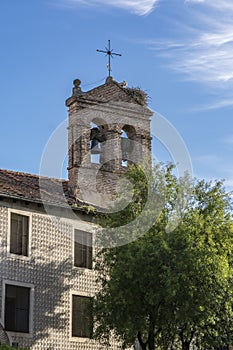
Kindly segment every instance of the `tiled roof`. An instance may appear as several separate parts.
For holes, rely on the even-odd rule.
[[[31,201],[48,203],[63,206],[68,202],[69,204],[73,204],[76,202],[74,197],[69,194],[68,185],[68,181],[54,178],[43,177],[36,175],[20,172],[5,170],[0,169],[0,196],[4,196],[18,198]]]

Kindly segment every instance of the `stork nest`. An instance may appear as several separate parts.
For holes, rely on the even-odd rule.
[[[139,87],[126,87],[125,90],[127,93],[129,95],[136,100],[139,104],[143,106],[147,106],[149,98],[148,94]]]

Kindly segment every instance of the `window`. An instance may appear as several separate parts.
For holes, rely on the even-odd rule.
[[[79,337],[90,338],[92,337],[93,325],[93,317],[92,313],[93,305],[93,299],[89,297],[87,297],[76,295],[72,295],[72,337]]]
[[[84,232],[79,230],[75,230],[74,245],[74,266],[79,267],[81,267],[91,269],[92,267],[92,234],[88,232]]]
[[[29,333],[29,321],[30,293],[30,289],[31,288],[5,284],[5,329],[8,331],[27,333]]]
[[[11,213],[10,234],[10,253],[21,255],[28,256],[28,251],[29,231],[29,217],[27,216],[15,213]]]

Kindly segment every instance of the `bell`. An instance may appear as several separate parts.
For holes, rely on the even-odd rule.
[[[96,140],[95,138],[91,140],[91,149],[96,148],[94,147],[98,147],[98,143],[99,145],[97,138]]]
[[[100,152],[100,145],[97,139],[96,140],[95,138],[91,140],[91,154],[99,154]]]
[[[121,141],[121,145],[122,157],[123,159],[127,159],[129,154],[131,153],[132,149],[132,141],[130,139],[126,138],[122,138]]]

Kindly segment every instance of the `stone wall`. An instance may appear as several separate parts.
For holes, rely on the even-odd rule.
[[[151,158],[151,147],[150,120],[152,113],[146,108],[137,104],[122,102],[111,102],[102,104],[87,106],[84,108],[78,108],[78,103],[76,100],[69,110],[68,145],[69,143],[69,163],[68,172],[69,184],[74,193],[80,198],[91,202],[91,198],[98,196],[98,192],[103,193],[114,194],[119,180],[128,167],[122,164],[122,160],[126,160],[130,163],[138,164],[142,163],[145,159]],[[98,126],[103,127],[105,135],[105,141],[101,143],[100,159],[99,164],[91,163],[91,156],[90,144],[91,122],[94,121]],[[123,154],[122,143],[122,129],[128,133],[128,139],[123,141],[127,142],[125,155]]]

